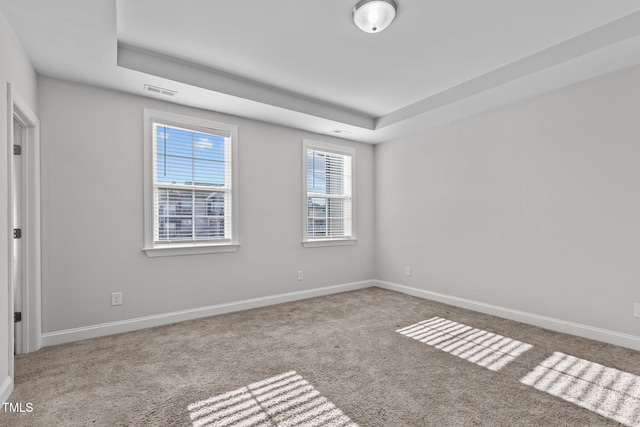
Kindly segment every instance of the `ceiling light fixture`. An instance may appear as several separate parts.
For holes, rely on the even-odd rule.
[[[391,24],[397,12],[397,4],[395,0],[360,0],[353,9],[353,18],[356,25],[363,31],[370,33],[374,33],[381,32]]]

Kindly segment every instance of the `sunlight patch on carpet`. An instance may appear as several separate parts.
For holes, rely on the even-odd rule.
[[[353,421],[298,374],[292,371],[191,404],[187,407],[194,427],[310,427],[359,427]]]
[[[605,366],[586,360],[554,351],[554,354],[541,363],[532,371],[520,380],[523,383],[572,403],[619,422],[628,426],[640,426],[640,377],[636,375]]]
[[[532,347],[532,345],[486,331],[438,317],[436,317],[396,330],[401,334],[491,370],[498,371]]]

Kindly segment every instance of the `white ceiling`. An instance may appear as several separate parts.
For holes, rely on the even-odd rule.
[[[357,28],[350,17],[356,0],[225,0],[0,0],[0,8],[15,30],[37,71],[41,74],[242,116],[332,135],[337,128],[348,131],[342,137],[373,143],[402,137],[433,126],[640,62],[640,2],[636,0],[400,0],[397,18],[385,32],[368,35]],[[177,91],[176,97],[168,98],[142,91],[145,83]]]

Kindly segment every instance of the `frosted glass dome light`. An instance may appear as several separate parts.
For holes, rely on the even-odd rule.
[[[353,10],[353,18],[356,25],[363,31],[370,33],[375,33],[380,32],[387,28],[394,19],[397,11],[397,3],[393,0],[362,0],[356,4]]]

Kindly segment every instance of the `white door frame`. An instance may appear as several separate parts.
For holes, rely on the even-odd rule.
[[[18,118],[14,117],[13,123],[14,149],[14,154],[12,157],[12,165],[11,178],[9,182],[9,193],[12,203],[12,215],[9,219],[10,223],[9,229],[22,228],[24,222],[23,213],[24,205],[22,199],[23,190],[22,185],[24,178],[22,169],[23,167],[24,156],[15,154],[16,149],[21,149],[24,141],[26,141],[26,129]],[[13,257],[11,265],[11,281],[10,285],[13,293],[14,312],[18,311],[22,312],[23,285],[22,274],[24,274],[22,260],[24,254],[22,250],[22,239],[10,238],[13,241],[12,252]],[[23,322],[14,323],[14,345],[16,355],[22,354],[23,350],[22,340],[24,335],[22,331]]]
[[[14,118],[25,128],[22,144],[23,168],[22,197],[23,227],[22,244],[22,312],[22,353],[37,351],[41,346],[41,243],[40,188],[40,123],[36,115],[8,83],[7,87],[8,115],[7,120],[8,134],[7,143],[9,178],[8,218],[12,219],[13,211],[13,185],[12,181],[13,171],[12,163],[14,136]],[[14,334],[13,309],[14,297],[12,293],[12,284],[9,283],[9,363],[10,377],[14,378],[13,354],[14,350],[13,345]],[[13,241],[9,240],[9,279],[13,278]]]

